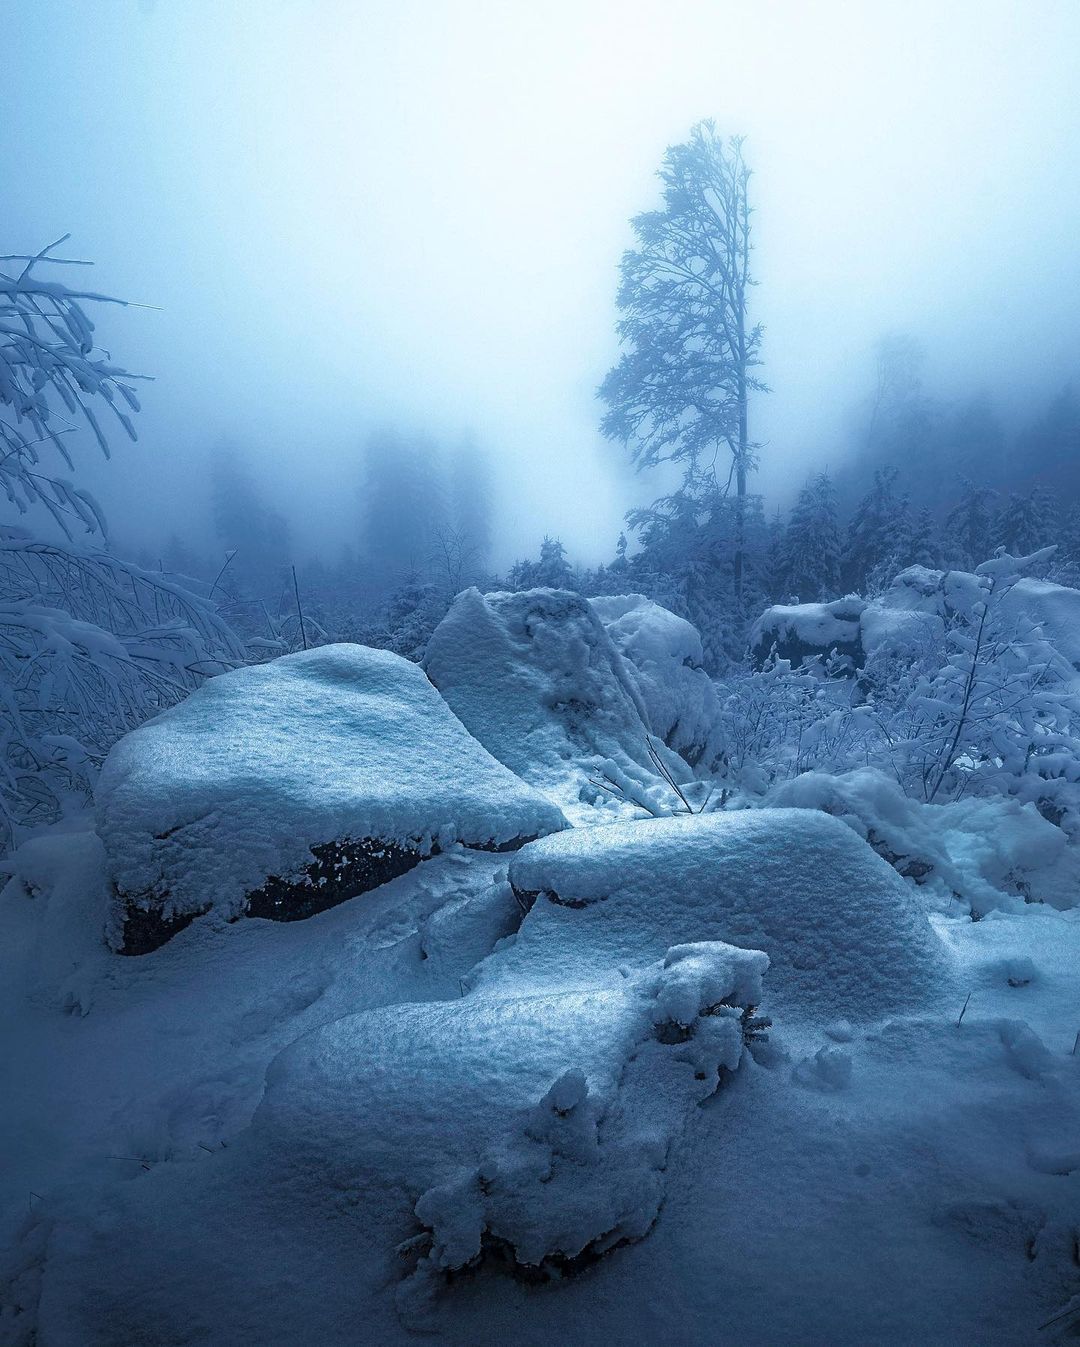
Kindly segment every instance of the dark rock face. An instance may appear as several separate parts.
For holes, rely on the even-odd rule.
[[[751,657],[754,667],[760,671],[772,658],[790,661],[793,668],[797,668],[806,660],[818,657],[830,664],[829,673],[852,674],[861,670],[865,662],[860,619],[866,604],[859,598],[847,598],[823,604],[778,605],[765,610],[755,624],[751,634]]]
[[[300,920],[329,909],[350,898],[369,891],[406,873],[433,852],[367,837],[358,841],[348,839],[312,846],[313,860],[301,877],[291,880],[271,875],[262,887],[248,894],[246,915],[280,921]]]
[[[188,926],[200,913],[187,913],[167,918],[158,907],[149,908],[140,906],[136,900],[129,897],[125,899],[121,896],[124,904],[123,927],[123,940],[117,951],[120,955],[137,956],[155,951]]]
[[[247,894],[245,916],[286,922],[306,919],[390,882],[441,851],[436,843],[425,848],[367,837],[359,840],[343,839],[310,847],[312,861],[298,877],[270,876],[260,888]],[[134,895],[116,894],[123,906],[123,941],[117,952],[126,955],[141,955],[155,951],[210,908],[169,918],[162,913],[163,895],[154,895],[150,905]],[[519,837],[500,844],[475,844],[467,849],[503,853],[515,851],[536,837]]]

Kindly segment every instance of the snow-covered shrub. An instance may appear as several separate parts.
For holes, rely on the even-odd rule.
[[[764,786],[813,770],[837,772],[870,765],[889,773],[908,795],[932,804],[973,794],[1007,795],[1035,802],[1049,816],[1080,827],[1080,681],[1069,657],[1016,592],[1030,572],[1045,563],[1051,548],[1027,557],[997,556],[971,573],[912,570],[902,574],[884,599],[862,607],[859,635],[866,654],[855,679],[829,678],[844,668],[814,656],[798,666],[778,658],[731,686],[726,707],[728,766],[741,784]]]
[[[1037,801],[1061,817],[1080,802],[1075,783],[1080,779],[1080,693],[1074,668],[1046,636],[1041,625],[1007,603],[1009,594],[1025,574],[1049,558],[1053,548],[1019,559],[1003,554],[979,566],[973,576],[946,574],[941,581],[941,614],[923,614],[921,623],[907,623],[898,642],[882,640],[862,671],[868,707],[878,714],[861,717],[881,734],[880,755],[909,794],[927,801],[958,799],[968,792],[1011,795]]]
[[[910,568],[859,612],[860,668],[845,678],[843,663],[824,664],[819,655],[798,665],[778,658],[730,685],[725,706],[728,777],[758,803],[822,807],[846,818],[904,874],[930,886],[944,899],[959,897],[976,913],[1035,900],[1070,906],[1077,887],[1065,841],[1080,832],[1080,679],[1073,661],[1074,620],[1080,613],[1080,595],[1032,578],[1053,549],[1023,557],[998,555],[971,573]],[[822,605],[806,605],[809,624],[819,618]]]
[[[83,306],[88,302],[121,302],[39,277],[41,263],[76,264],[50,256],[55,244],[35,256],[0,260],[26,264],[0,276],[0,488],[21,514],[40,506],[67,538],[67,546],[36,540],[19,528],[0,528],[0,851],[8,848],[25,829],[56,821],[72,803],[86,802],[105,754],[121,735],[185,696],[206,677],[243,661],[245,654],[212,604],[165,577],[76,545],[72,531],[105,535],[104,520],[91,496],[56,473],[50,457],[73,470],[76,450],[69,439],[82,419],[107,457],[108,447],[98,408],[104,405],[133,439],[136,433],[128,412],[139,409],[129,375],[94,348],[94,326]]]
[[[731,785],[755,793],[765,789],[772,781],[785,779],[815,768],[846,764],[862,732],[853,714],[858,695],[848,680],[834,676],[837,665],[818,656],[807,656],[796,668],[788,658],[769,659],[760,670],[740,672],[726,681],[721,720],[724,749],[720,769]]]
[[[0,850],[10,846],[26,829],[56,821],[67,809],[87,802],[107,752],[121,736],[187,695],[206,678],[244,661],[244,652],[212,605],[163,576],[120,561],[108,554],[37,542],[15,530],[0,530]]]

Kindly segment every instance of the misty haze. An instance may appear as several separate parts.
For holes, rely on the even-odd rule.
[[[1070,1342],[1080,1335],[1080,43],[1080,7],[1068,0],[797,0],[512,4],[481,0],[7,0],[0,143],[6,193],[0,279],[0,1340],[21,1347],[367,1343],[964,1347]]]

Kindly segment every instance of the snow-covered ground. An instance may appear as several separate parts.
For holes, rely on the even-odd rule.
[[[672,785],[705,786],[673,749],[707,745],[711,716],[685,625],[633,596],[596,605],[548,589],[530,595],[462,596],[442,628],[426,675],[395,657],[336,646],[222,678],[117,746],[95,821],[53,829],[21,847],[0,900],[0,1336],[20,1347],[116,1347],[120,1344],[405,1344],[421,1333],[446,1344],[852,1344],[1017,1344],[1068,1341],[1080,1324],[1080,915],[1066,835],[1016,800],[939,805],[934,832],[913,803],[884,792],[877,776],[801,777],[769,807],[690,814]],[[367,836],[420,843],[407,871],[300,921],[241,919],[252,884],[303,867],[321,842]],[[151,953],[122,958],[107,945],[125,875],[137,871],[139,893],[161,880],[200,916]]]
[[[777,815],[786,848],[768,870],[734,817],[645,822],[638,831],[727,829],[736,855],[712,889],[641,874],[622,825],[585,834],[538,843],[511,862],[519,888],[575,873],[581,899],[628,862],[635,884],[582,907],[538,897],[524,921],[501,857],[455,849],[375,891],[303,922],[196,923],[149,957],[122,960],[104,951],[98,935],[108,901],[100,845],[85,831],[32,844],[2,904],[4,1212],[8,1251],[1,1324],[13,1342],[46,1344],[408,1342],[419,1328],[448,1343],[709,1343],[778,1343],[1030,1343],[1059,1340],[1070,1319],[1039,1331],[1080,1292],[1080,1057],[1071,1052],[1080,1022],[1080,915],[1043,909],[971,920],[936,916],[917,939],[923,954],[867,968],[867,997],[838,996],[835,1018],[826,1013],[830,980],[852,947],[836,948],[863,900],[879,922],[892,895],[903,931],[919,930],[918,898],[843,825],[816,814]],[[665,946],[723,938],[727,895],[740,905],[771,894],[783,919],[761,1001],[774,1029],[720,1086],[695,1084],[694,1054],[650,1036]],[[417,1282],[416,1263],[431,1256],[426,1220],[450,1263],[486,1221],[518,1235],[597,1234],[621,1199],[651,1231],[573,1274],[536,1285],[508,1274],[505,1255],[445,1284]],[[786,973],[800,893],[813,899],[804,922],[829,938],[816,961]],[[538,1105],[561,1077],[552,1126],[568,1133],[553,1146]],[[874,1013],[875,997],[891,978],[903,1010]],[[817,985],[822,999],[803,1015],[793,990]],[[554,1153],[554,1188],[537,1176],[536,1161]]]

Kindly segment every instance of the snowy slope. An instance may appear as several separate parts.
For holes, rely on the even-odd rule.
[[[375,862],[388,855],[401,871],[434,848],[460,841],[470,846],[506,847],[565,825],[558,809],[496,761],[461,725],[417,666],[389,652],[335,644],[211,678],[185,701],[121,740],[108,755],[98,792],[98,829],[108,856],[110,877],[120,897],[109,931],[115,946],[123,942],[123,920],[135,908],[181,918],[213,908],[221,917],[235,917],[270,878],[304,885],[314,846],[376,842]],[[329,858],[324,885],[353,860],[347,848]],[[367,887],[359,876],[351,891]]]

